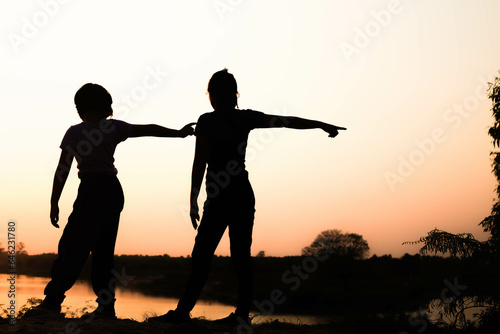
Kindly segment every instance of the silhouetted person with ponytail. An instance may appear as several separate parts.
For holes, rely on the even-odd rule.
[[[249,132],[254,129],[263,128],[283,127],[295,129],[322,129],[332,138],[338,135],[338,130],[346,130],[344,128],[313,120],[291,117],[270,115],[252,110],[239,110],[237,102],[238,95],[236,79],[225,69],[214,74],[208,84],[209,99],[214,111],[201,115],[195,128],[196,143],[192,174],[190,202],[191,209],[190,214],[193,227],[198,230],[192,255],[192,270],[183,295],[178,303],[177,308],[164,315],[149,319],[154,321],[181,323],[190,321],[190,312],[194,307],[206,282],[214,253],[225,230],[229,228],[231,258],[238,278],[238,297],[235,312],[225,318],[214,321],[219,324],[233,326],[241,324],[250,325],[249,313],[252,300],[253,280],[253,272],[251,258],[251,248],[255,206],[255,199],[245,166],[245,154]],[[207,169],[206,184],[207,199],[204,205],[202,218],[198,228],[199,215],[198,198],[204,175]]]

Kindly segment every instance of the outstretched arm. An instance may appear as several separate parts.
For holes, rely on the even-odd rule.
[[[190,215],[193,227],[194,227],[195,231],[198,225],[196,222],[200,220],[198,203],[197,202],[203,179],[207,163],[207,158],[208,142],[207,138],[199,135],[196,139],[195,153],[192,170],[191,188],[190,199]]]
[[[306,119],[292,116],[283,116],[271,115],[265,114],[262,122],[259,128],[283,127],[297,129],[311,129],[318,128],[323,130],[329,134],[329,137],[334,137],[338,135],[338,130],[346,130],[346,128],[337,126],[319,121]]]
[[[51,198],[51,202],[50,219],[53,226],[59,228],[58,222],[59,220],[59,210],[58,203],[60,198],[70,170],[72,163],[73,159],[73,155],[68,151],[63,149],[61,152],[60,159],[54,176],[52,192]]]
[[[186,125],[181,129],[177,130],[171,129],[154,124],[144,125],[132,125],[132,131],[129,137],[141,137],[145,136],[164,137],[179,137],[183,138],[190,135],[194,133],[192,126],[197,123],[190,123]]]

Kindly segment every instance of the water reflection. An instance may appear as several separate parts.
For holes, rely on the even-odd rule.
[[[465,297],[462,299],[457,299],[455,297],[447,299],[436,299],[431,301],[428,305],[426,312],[427,317],[431,323],[434,323],[440,325],[447,326],[451,325],[460,328],[464,327],[468,323],[477,323],[479,320],[479,314],[487,309],[487,305],[479,301],[477,297]],[[454,306],[451,305],[455,302]]]
[[[129,318],[139,321],[143,321],[147,316],[163,314],[170,310],[175,308],[178,300],[173,298],[145,295],[140,292],[121,289],[117,287],[115,308],[118,317],[124,319]],[[35,277],[23,275],[17,275],[16,282],[16,310],[19,310],[23,305],[27,304],[27,300],[34,297],[44,299],[43,290],[50,279],[42,277]],[[95,296],[91,287],[87,281],[78,281],[67,293],[63,306],[69,307],[69,311],[75,312],[80,310],[87,305],[96,308]],[[199,300],[191,313],[193,317],[204,317],[207,319],[216,319],[224,317],[234,311],[234,306],[210,301]],[[273,315],[271,316],[261,316],[254,318],[254,323],[266,322],[276,320],[297,324],[311,324],[326,323],[331,319],[327,317],[294,315]],[[11,276],[8,274],[0,274],[0,303],[4,309],[10,301],[8,294],[9,282],[6,280]]]

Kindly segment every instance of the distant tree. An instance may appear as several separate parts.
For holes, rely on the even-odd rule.
[[[265,257],[266,255],[265,256],[265,251],[259,251],[259,253],[255,256],[258,257]]]
[[[361,235],[353,233],[342,233],[341,230],[335,229],[322,231],[316,238],[310,246],[303,248],[302,255],[306,256],[323,255],[327,254],[341,256],[350,257],[356,259],[363,259],[368,255],[369,247],[367,242]]]
[[[0,244],[0,255],[1,255],[5,252],[5,248],[3,247],[1,247],[1,242]]]
[[[19,242],[17,246],[17,250],[16,253],[18,255],[26,255],[28,254],[25,248],[26,248],[24,243],[23,242]]]

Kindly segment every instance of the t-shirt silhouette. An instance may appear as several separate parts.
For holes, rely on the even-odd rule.
[[[132,130],[132,125],[123,121],[110,119],[104,120],[97,126],[88,122],[83,122],[79,124],[71,126],[67,131],[61,143],[60,148],[66,150],[75,156],[77,161],[78,175],[80,177],[86,174],[93,173],[100,173],[114,175],[118,172],[114,165],[114,153],[117,145],[128,138]]]
[[[208,147],[207,170],[213,172],[223,171],[228,168],[229,163],[232,167],[245,169],[245,157],[249,132],[260,125],[264,116],[262,112],[247,109],[243,110],[236,109],[226,111],[214,111],[201,115],[198,120],[195,132],[195,136],[203,136],[208,138]]]

